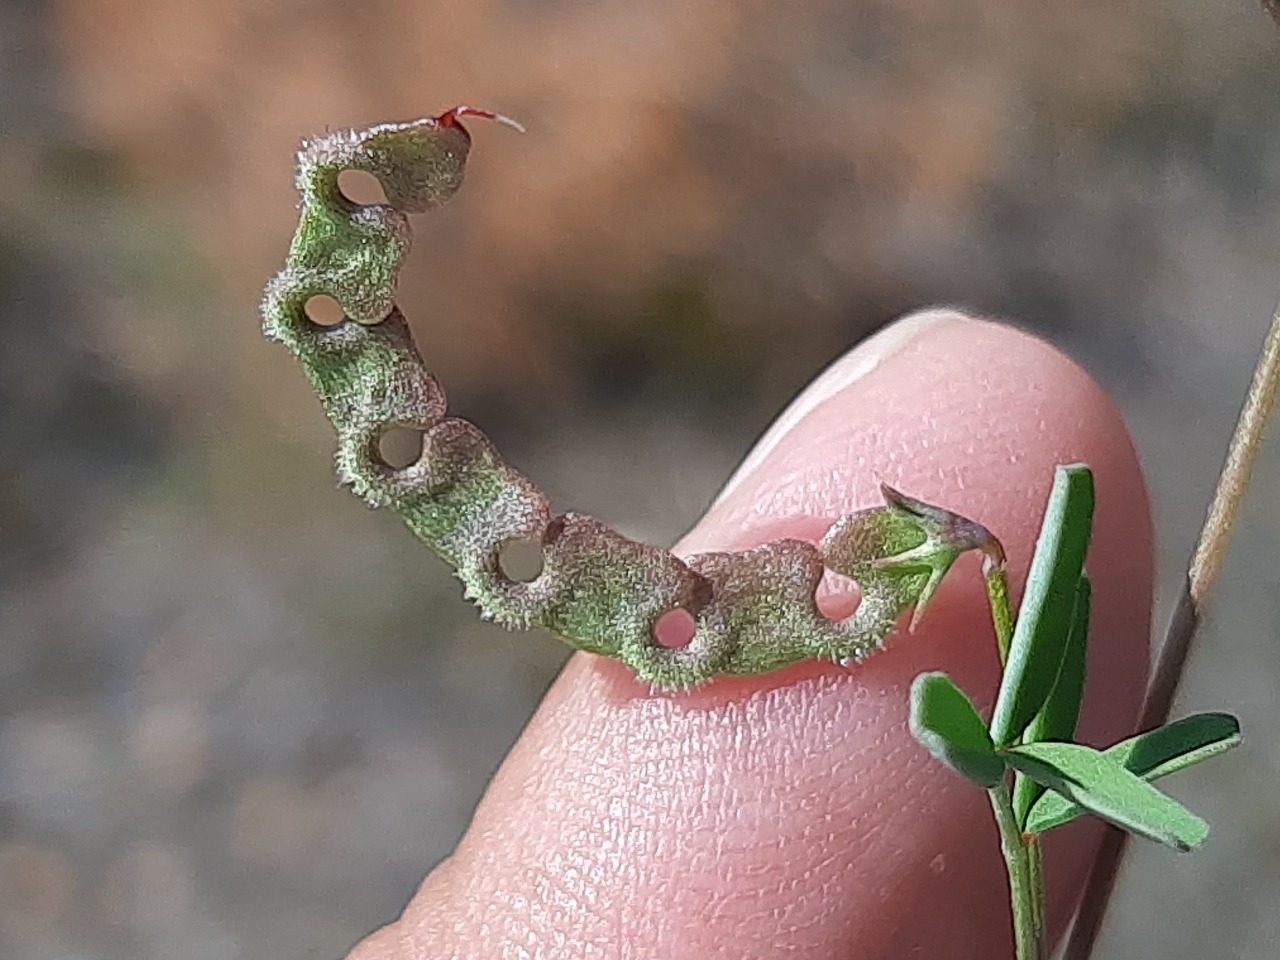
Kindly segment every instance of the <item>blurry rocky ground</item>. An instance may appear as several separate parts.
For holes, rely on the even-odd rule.
[[[257,292],[282,258],[295,217],[289,160],[297,138],[325,127],[411,117],[464,101],[512,113],[531,128],[526,138],[478,125],[467,190],[421,229],[401,300],[458,410],[478,421],[561,505],[594,512],[635,536],[668,543],[692,522],[755,434],[824,362],[901,311],[940,300],[1012,317],[1076,354],[1123,404],[1150,473],[1164,566],[1162,610],[1201,515],[1255,348],[1280,287],[1280,43],[1250,0],[1096,1],[1047,5],[1029,0],[719,0],[304,3],[297,0],[0,0],[0,956],[22,959],[331,957],[400,908],[425,870],[453,846],[482,787],[564,656],[550,638],[504,634],[476,621],[448,574],[390,518],[368,512],[332,485],[329,431],[292,360],[257,335]],[[1217,824],[1213,842],[1193,859],[1138,849],[1102,957],[1273,957],[1280,937],[1280,829],[1271,788],[1278,770],[1279,463],[1268,453],[1206,642],[1195,662],[1181,708],[1234,708],[1252,733],[1247,750],[1172,788]]]

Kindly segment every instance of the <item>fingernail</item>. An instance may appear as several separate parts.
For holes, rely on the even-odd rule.
[[[798,395],[762,436],[722,489],[712,504],[713,509],[723,501],[761,465],[786,434],[821,405],[854,383],[868,375],[930,328],[946,322],[969,319],[969,315],[953,308],[930,308],[906,315],[866,339],[829,366]]]

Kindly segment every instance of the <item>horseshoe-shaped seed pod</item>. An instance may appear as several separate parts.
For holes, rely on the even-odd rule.
[[[459,106],[437,117],[329,134],[306,141],[298,155],[297,185],[302,197],[300,221],[284,269],[268,284],[263,303],[264,332],[295,353],[338,434],[338,478],[373,506],[393,508],[420,539],[454,568],[482,615],[509,627],[548,629],[574,648],[620,659],[655,688],[686,688],[719,675],[761,674],[813,657],[851,664],[879,648],[905,610],[916,608],[915,621],[957,555],[972,548],[985,552],[989,571],[1004,562],[999,544],[981,525],[884,488],[886,504],[838,519],[819,545],[785,539],[740,552],[707,553],[682,560],[665,550],[630,540],[597,520],[577,514],[553,515],[545,494],[503,460],[477,426],[446,415],[445,392],[428,372],[394,299],[396,280],[411,240],[407,214],[428,211],[449,199],[461,185],[471,138],[459,121],[464,115],[509,121],[487,112]],[[819,612],[814,594],[826,568],[853,578],[860,588],[860,603],[851,617],[835,622]],[[415,461],[398,469],[385,462],[378,449],[382,437],[396,427],[421,432],[423,449]],[[515,540],[536,544],[542,555],[542,570],[527,583],[508,577],[500,560],[503,548]],[[339,174],[353,168],[377,177],[389,203],[357,205],[338,188]],[[307,317],[306,302],[319,294],[334,298],[345,314],[336,326],[320,326]],[[678,643],[660,642],[657,623],[674,611],[683,611],[689,627]]]

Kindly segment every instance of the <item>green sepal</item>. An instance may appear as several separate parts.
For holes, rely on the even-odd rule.
[[[926,570],[928,576],[914,600],[914,608],[909,628],[913,633],[934,595],[957,558],[969,550],[978,550],[988,557],[1003,562],[1003,548],[985,527],[960,515],[907,496],[886,484],[880,484],[889,514],[919,530],[924,539],[912,549],[885,555],[873,563],[876,568],[885,573],[907,573]]]

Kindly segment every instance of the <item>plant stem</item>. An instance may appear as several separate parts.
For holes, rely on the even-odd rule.
[[[1032,887],[1036,894],[1034,898],[1035,913],[1034,920],[1037,939],[1043,944],[1047,936],[1045,914],[1045,890],[1043,868],[1043,849],[1038,836],[1031,836],[1026,842],[1030,874]]]
[[[1001,840],[1001,846],[1008,872],[1018,960],[1040,960],[1046,955],[1043,912],[1045,892],[1042,869],[1041,848],[1035,837],[1025,842],[1013,809],[1007,784],[1003,783],[989,792]],[[1007,574],[1004,563],[989,563],[983,568],[1001,665],[1007,662],[1015,622],[1010,599]]]
[[[1238,513],[1280,389],[1280,311],[1278,307],[1265,340],[1199,538],[1145,698],[1138,729],[1145,730],[1161,726],[1166,720],[1193,642],[1197,634],[1237,519]],[[1063,956],[1064,960],[1086,960],[1091,957],[1129,835],[1114,828],[1108,828],[1094,863]]]
[[[1000,660],[1003,668],[1007,660],[1014,629],[1014,618],[1011,607],[1008,580],[1004,563],[988,563],[984,567],[984,574]]]
[[[1263,345],[1202,529],[1192,556],[1179,607],[1169,628],[1153,678],[1148,688],[1139,729],[1158,726],[1166,722],[1188,653],[1208,604],[1210,593],[1219,576],[1244,495],[1249,486],[1256,459],[1265,438],[1265,429],[1274,408],[1280,384],[1280,312],[1278,308]]]
[[[1002,783],[988,791],[1000,836],[1001,846],[1008,874],[1017,960],[1044,960],[1047,956],[1042,932],[1037,921],[1043,910],[1043,885],[1033,875],[1029,851],[1016,820],[1007,784]]]

